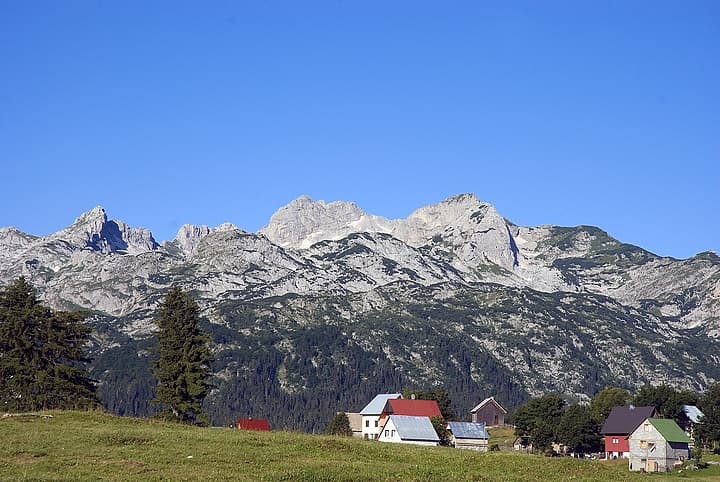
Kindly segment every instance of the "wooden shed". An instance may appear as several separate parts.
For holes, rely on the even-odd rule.
[[[471,410],[472,418],[472,422],[477,423],[483,423],[487,426],[501,426],[505,424],[504,416],[508,413],[493,397],[489,397],[481,402]]]
[[[451,443],[455,448],[468,449],[484,452],[488,451],[489,435],[483,423],[463,422],[449,422],[447,429],[452,433]]]

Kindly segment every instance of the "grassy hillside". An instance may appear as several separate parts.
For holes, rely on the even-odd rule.
[[[446,448],[425,448],[286,432],[251,433],[227,429],[198,428],[137,419],[115,417],[100,413],[52,412],[52,420],[26,416],[0,418],[0,480],[333,480],[477,480],[496,481],[569,480],[603,481],[670,480],[679,476],[630,474],[625,463],[589,462],[565,458],[553,458],[507,453],[482,454]],[[693,480],[720,480],[720,467],[715,467],[693,474]]]

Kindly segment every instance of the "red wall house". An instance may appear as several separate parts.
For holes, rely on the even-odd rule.
[[[605,435],[605,451],[607,455],[607,458],[626,458],[629,453],[629,441],[627,435],[615,434],[617,435]]]
[[[270,431],[269,421],[265,419],[259,419],[248,418],[244,419],[239,419],[237,422],[237,428],[242,430],[263,431]]]
[[[621,407],[619,406],[613,407],[601,429],[601,433],[604,437],[605,445],[605,456],[607,459],[620,458],[629,458],[629,454],[630,450],[628,437],[645,419],[654,416],[655,412],[655,407],[636,407],[631,405]]]

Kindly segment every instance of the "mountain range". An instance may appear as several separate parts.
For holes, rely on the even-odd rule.
[[[473,194],[463,194],[417,210],[405,219],[392,220],[367,213],[350,201],[322,202],[303,196],[278,210],[258,233],[249,233],[228,223],[216,227],[183,225],[173,240],[158,243],[149,230],[110,219],[100,206],[80,215],[71,226],[45,237],[32,236],[12,227],[0,228],[0,283],[25,275],[52,308],[87,311],[95,332],[91,346],[92,368],[105,407],[119,414],[144,415],[151,413],[154,310],[168,288],[176,284],[192,292],[201,308],[205,328],[213,337],[214,388],[205,403],[215,424],[248,415],[269,418],[275,427],[320,431],[335,410],[356,411],[377,392],[446,386],[456,412],[462,416],[480,399],[492,395],[510,407],[550,390],[574,399],[585,399],[610,384],[633,390],[646,383],[666,383],[700,391],[720,377],[720,257],[708,251],[687,259],[665,258],[615,239],[597,227],[517,226]]]

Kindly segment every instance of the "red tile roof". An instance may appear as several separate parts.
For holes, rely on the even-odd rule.
[[[424,416],[429,417],[438,416],[442,416],[439,406],[435,400],[424,400],[402,399],[390,399],[385,408],[386,412],[397,415],[414,416]]]
[[[238,429],[258,431],[270,431],[270,426],[268,420],[264,419],[254,419],[250,418],[248,419],[239,419],[237,423],[237,427]]]

